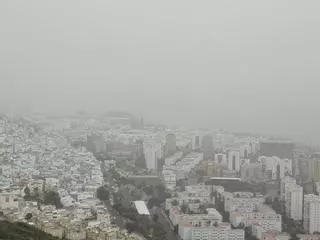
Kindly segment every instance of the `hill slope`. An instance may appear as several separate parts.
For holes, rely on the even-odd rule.
[[[36,228],[24,223],[18,222],[12,223],[8,221],[0,221],[0,240],[58,240],[58,238],[56,238]]]

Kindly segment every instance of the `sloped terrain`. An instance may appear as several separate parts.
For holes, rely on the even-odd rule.
[[[0,239],[3,240],[57,240],[58,238],[52,236],[36,228],[20,222],[12,223],[8,221],[0,221]]]

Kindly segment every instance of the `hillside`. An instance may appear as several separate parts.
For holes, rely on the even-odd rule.
[[[6,221],[0,221],[0,240],[55,240],[59,239],[54,237],[50,235],[49,235],[42,231],[27,224],[19,222],[13,223]]]

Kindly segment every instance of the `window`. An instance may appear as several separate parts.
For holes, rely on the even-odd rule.
[[[9,196],[5,196],[5,202],[8,203],[9,203],[10,200]]]

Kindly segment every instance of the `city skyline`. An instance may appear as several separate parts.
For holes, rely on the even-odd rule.
[[[33,0],[17,5],[15,1],[1,1],[0,6],[1,45],[0,50],[0,82],[2,86],[0,92],[0,110],[31,111],[43,111],[61,114],[82,109],[94,112],[116,109],[122,109],[142,115],[148,120],[191,127],[204,127],[282,135],[309,142],[320,143],[320,132],[315,127],[320,118],[317,103],[320,99],[318,93],[318,79],[320,75],[317,64],[319,34],[316,30],[320,20],[317,10],[318,2],[270,1],[262,3],[247,0],[231,4],[206,1],[198,5],[190,1],[151,3],[147,1],[128,2],[124,5],[117,2],[82,1],[77,4],[56,1],[51,3]]]
[[[131,0],[123,1],[101,0],[27,0],[0,0],[0,239],[61,240],[314,240],[320,240],[320,130],[317,126],[320,121],[320,69],[318,65],[320,53],[320,1],[281,0],[201,1],[185,0],[169,1]]]

